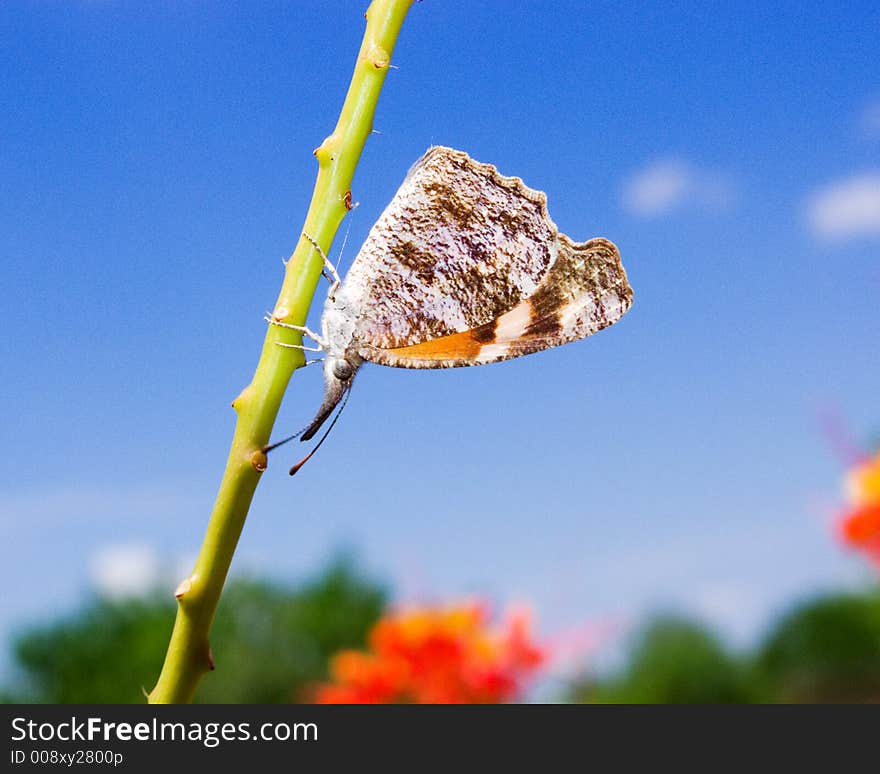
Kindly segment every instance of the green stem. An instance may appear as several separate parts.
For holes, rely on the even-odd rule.
[[[233,402],[238,418],[226,468],[198,558],[191,576],[180,584],[175,594],[178,600],[178,612],[162,671],[148,699],[150,703],[181,703],[191,701],[201,677],[214,666],[208,642],[210,628],[235,549],[253,496],[267,461],[261,449],[267,444],[285,391],[294,370],[304,364],[301,351],[283,347],[279,343],[301,344],[300,334],[277,326],[269,326],[260,358],[252,381]],[[340,224],[351,205],[350,188],[354,172],[372,125],[374,113],[400,28],[413,0],[373,0],[366,14],[367,26],[352,78],[336,128],[314,152],[320,166],[315,187],[303,229],[327,253]],[[288,265],[273,316],[280,321],[303,325],[320,277],[323,263],[318,251],[305,237],[300,238]]]

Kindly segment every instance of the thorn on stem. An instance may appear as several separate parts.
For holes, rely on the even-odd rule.
[[[368,60],[373,66],[376,69],[387,69],[390,63],[390,56],[385,49],[378,45],[374,44],[370,49],[367,56]]]
[[[352,200],[352,195],[351,190],[347,190],[344,195],[343,199],[345,206],[348,211],[352,210],[354,206]]]
[[[241,392],[231,403],[232,408],[238,411],[241,406],[242,402],[245,401],[250,394],[252,390],[251,385],[247,385]]]
[[[191,590],[193,578],[192,576],[181,581],[175,590],[174,595],[176,599],[180,599]]]
[[[215,663],[211,647],[209,645],[207,656],[208,663],[208,667],[210,671],[215,671]]]
[[[340,138],[334,133],[327,136],[318,148],[313,151],[313,153],[322,165],[328,161],[332,162],[335,160],[340,143]]]
[[[253,468],[259,472],[264,472],[267,468],[267,454],[261,449],[256,449],[250,456],[250,461]]]

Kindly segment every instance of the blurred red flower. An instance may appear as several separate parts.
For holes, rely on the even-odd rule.
[[[498,703],[513,700],[520,694],[526,682],[544,661],[546,653],[531,640],[529,616],[522,612],[510,615],[500,627],[490,628],[487,606],[474,602],[453,606],[416,608],[389,615],[380,620],[369,633],[369,652],[345,650],[331,660],[331,682],[318,686],[311,696],[316,703]]]
[[[846,483],[847,497],[850,502],[850,507],[843,515],[839,523],[839,530],[841,538],[845,544],[865,553],[871,561],[880,567],[880,452],[875,457],[859,465],[848,474]]]

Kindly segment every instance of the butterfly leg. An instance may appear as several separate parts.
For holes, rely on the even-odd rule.
[[[315,347],[307,347],[300,344],[291,344],[283,342],[275,342],[280,346],[299,349],[303,351],[318,352],[326,351],[327,347],[326,341],[320,336],[307,327],[283,322],[271,314],[267,313],[264,318],[269,324],[299,332],[303,335],[313,340],[318,345]]]
[[[318,346],[315,348],[306,347],[278,342],[282,346],[298,348],[308,351],[315,351],[317,352],[324,351],[327,347],[326,341],[318,334],[307,327],[283,322],[279,320],[270,314],[266,314],[264,318],[269,324],[299,332],[303,335],[313,340]]]
[[[279,346],[287,348],[297,349],[306,352],[325,352],[324,348],[320,346],[314,347],[309,347],[304,345],[298,344],[292,344],[284,342],[274,342]],[[310,361],[313,362],[319,362],[317,361]]]
[[[316,240],[307,233],[303,231],[303,236],[307,239],[318,252],[323,260],[323,264],[322,275],[332,284],[328,293],[330,299],[334,297],[336,291],[341,284],[341,280],[335,267],[329,260],[321,247]]]

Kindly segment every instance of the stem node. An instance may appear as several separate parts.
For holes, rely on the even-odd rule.
[[[251,464],[255,470],[261,473],[267,469],[267,455],[261,448],[251,452],[250,459]]]
[[[246,404],[253,391],[252,389],[252,385],[247,385],[231,403],[232,408],[238,413],[240,413]]]
[[[367,56],[368,60],[373,67],[378,70],[383,69],[387,69],[390,63],[390,56],[388,52],[379,45],[373,44],[370,49]]]
[[[277,322],[284,322],[290,314],[290,310],[287,306],[283,305],[278,305],[272,313],[272,319]]]
[[[176,599],[180,600],[191,590],[192,586],[192,578],[188,577],[181,581],[175,590],[174,595]]]

